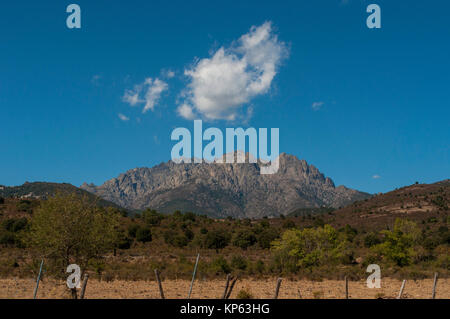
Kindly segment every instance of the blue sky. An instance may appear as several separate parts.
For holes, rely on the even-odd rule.
[[[338,184],[369,192],[383,192],[416,182],[433,182],[450,177],[450,109],[450,19],[450,3],[443,1],[364,1],[358,0],[284,1],[125,1],[74,0],[70,1],[17,1],[2,4],[0,15],[0,129],[1,138],[0,185],[18,185],[28,181],[68,182],[78,186],[84,182],[99,184],[131,168],[150,166],[169,160],[173,143],[169,136],[175,127],[193,128],[193,122],[179,109],[183,104],[197,116],[205,119],[204,127],[280,127],[280,151],[292,154],[316,166]],[[208,71],[216,67],[212,58],[237,66],[243,55],[250,53],[242,37],[255,35],[265,30],[267,38],[263,59],[247,65],[267,75],[263,86],[250,93],[234,92],[231,86],[243,77],[233,73],[221,88],[203,86],[193,79],[203,75],[201,65]],[[78,30],[66,28],[66,5],[78,3],[82,11],[82,28]],[[381,6],[382,29],[368,29],[366,7],[371,2]],[[200,104],[205,94],[212,94],[209,105]],[[215,93],[231,92],[228,100]],[[250,81],[242,84],[247,89],[256,83]],[[221,60],[217,54],[222,48],[225,52]]]

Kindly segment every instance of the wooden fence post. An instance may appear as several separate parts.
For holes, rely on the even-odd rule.
[[[189,292],[188,297],[188,299],[190,299],[192,291],[193,285],[195,278],[196,273],[199,260],[200,254],[198,254],[197,257],[194,269],[191,283]]]
[[[280,286],[281,286],[282,278],[278,278],[277,281],[276,288],[275,292],[274,299],[277,299],[278,297]]]
[[[163,291],[162,284],[160,279],[159,272],[157,269],[154,270],[156,278],[158,285],[161,298],[161,299],[165,299],[164,293]]]
[[[33,299],[36,299],[38,289],[41,276],[43,265],[44,262],[43,259],[41,261],[39,273],[37,278],[36,287],[35,285],[34,295]]]
[[[406,282],[406,280],[403,280],[399,293],[397,297],[397,299],[401,299],[403,292]]]
[[[438,274],[436,271],[434,278],[433,288],[432,293],[432,299],[435,299],[436,293],[436,289],[438,278]]]
[[[226,298],[229,285],[230,279],[231,279],[231,275],[229,274],[227,274],[226,281],[225,289],[223,294],[222,299],[225,299]]]
[[[235,284],[238,279],[237,275],[232,282],[228,291],[227,295],[225,299],[229,299],[229,298],[231,294]]]
[[[89,278],[89,274],[87,272],[84,276],[84,277],[81,289],[80,295],[80,299],[84,299],[87,283]]]

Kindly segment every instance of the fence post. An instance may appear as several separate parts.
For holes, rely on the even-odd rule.
[[[229,299],[229,298],[231,294],[235,284],[238,279],[237,275],[232,282],[228,291],[227,295],[225,299]]]
[[[406,282],[406,280],[403,280],[399,293],[397,297],[397,299],[401,299],[403,292]]]
[[[230,279],[231,279],[230,276],[231,278],[230,274],[227,274],[226,281],[225,289],[223,294],[222,299],[225,299],[226,298],[229,285]]]
[[[41,276],[43,265],[44,262],[43,259],[41,261],[39,273],[37,278],[36,287],[35,285],[34,295],[33,299],[36,299],[38,289]]]
[[[197,257],[194,269],[191,283],[189,292],[188,299],[190,299],[192,291],[193,285],[195,278],[196,273],[199,260],[200,254],[198,254]]]
[[[435,299],[436,293],[436,289],[438,278],[438,274],[436,271],[434,278],[433,288],[432,295],[432,299]]]
[[[155,274],[159,289],[160,293],[161,299],[165,299],[164,293],[163,291],[162,284],[160,279],[159,272],[156,268],[155,271],[154,269]]]
[[[282,280],[282,278],[278,278],[277,281],[276,288],[275,292],[274,299],[277,299],[278,297],[280,287]]]
[[[80,299],[84,299],[87,283],[89,278],[89,274],[87,272],[84,276],[84,277],[83,281],[80,295]]]

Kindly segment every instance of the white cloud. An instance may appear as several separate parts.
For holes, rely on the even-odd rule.
[[[175,76],[175,72],[171,70],[165,70],[163,74],[166,78],[170,78],[169,79],[174,77]]]
[[[155,106],[159,101],[162,93],[168,89],[167,83],[157,78],[153,79],[148,77],[142,84],[135,85],[132,90],[126,90],[123,97],[123,101],[133,106],[140,104],[144,104],[143,113],[147,112],[149,109],[153,111]]]
[[[181,116],[187,119],[191,119],[190,120],[195,118],[195,116],[193,112],[192,107],[187,104],[181,104],[177,109],[177,113]]]
[[[319,101],[321,102],[314,102],[312,105],[312,109],[316,111],[321,109],[321,107],[326,103]]]
[[[374,179],[380,179],[381,177],[382,176],[376,174],[371,177]]]
[[[126,116],[121,113],[119,113],[118,116],[120,120],[125,121],[129,121],[129,117]]]
[[[245,34],[229,48],[220,47],[210,58],[204,58],[195,63],[192,68],[185,70],[185,75],[189,77],[190,81],[185,91],[184,100],[178,108],[178,114],[189,119],[198,115],[206,119],[213,120],[217,119],[234,120],[241,115],[241,110],[253,97],[267,93],[275,76],[282,59],[287,56],[288,50],[285,43],[279,41],[277,35],[273,32],[271,22],[266,22],[260,26],[252,26],[249,32]]]

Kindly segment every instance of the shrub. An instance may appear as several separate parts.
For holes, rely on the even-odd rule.
[[[118,235],[117,244],[116,243],[117,248],[122,249],[128,249],[130,248],[132,243],[133,243],[133,239],[127,236],[122,232],[121,231]]]
[[[0,205],[5,203],[5,199],[4,198],[0,196]]]
[[[211,249],[216,249],[216,250],[225,248],[229,243],[230,239],[230,236],[226,231],[222,230],[213,230],[215,231],[210,231],[206,234],[205,239],[205,247]]]
[[[27,200],[20,200],[19,203],[16,204],[16,209],[21,212],[26,212],[30,213],[32,210],[32,205],[31,201]]]
[[[28,220],[25,218],[19,218],[21,219],[16,219],[12,225],[11,230],[13,232],[18,232],[24,229],[28,224]]]
[[[265,269],[264,262],[260,260],[258,260],[255,264],[255,270],[259,273],[263,273]]]
[[[277,230],[270,228],[264,230],[257,235],[257,241],[259,246],[264,249],[269,249],[271,245],[271,244],[279,235]]]
[[[234,246],[239,247],[243,249],[246,249],[256,243],[256,238],[252,231],[246,230],[239,230],[234,236],[232,242]]]
[[[163,219],[163,215],[158,213],[157,211],[149,209],[147,209],[142,213],[142,217],[145,222],[150,225],[159,225],[162,219]]]
[[[283,227],[284,229],[288,229],[295,228],[296,227],[295,223],[291,220],[285,220],[285,222],[283,223]]]
[[[382,243],[372,247],[373,251],[385,257],[389,260],[394,262],[399,266],[405,266],[410,264],[412,259],[416,254],[413,247],[420,237],[421,231],[414,222],[403,219],[396,219],[394,225],[393,231],[386,230],[381,232],[385,237],[385,241]]]
[[[253,295],[248,288],[244,288],[239,291],[236,297],[238,299],[252,299],[254,298]]]
[[[187,213],[183,214],[182,219],[184,221],[190,221],[195,222],[196,220],[196,215],[194,213],[190,212],[185,212]]]
[[[339,240],[336,230],[331,225],[326,225],[322,228],[297,230],[289,230],[285,231],[280,239],[273,242],[273,252],[285,258],[293,258],[296,262],[297,266],[306,268],[323,264],[332,261],[336,261],[343,257],[343,251],[345,251],[345,241]]]
[[[245,258],[241,256],[233,256],[232,260],[231,261],[231,266],[236,269],[243,270],[245,270],[247,267],[247,262]]]
[[[128,231],[128,235],[133,238],[136,238],[136,234],[138,230],[141,227],[137,224],[131,224],[130,226],[129,224]]]
[[[192,239],[194,238],[194,233],[189,228],[185,228],[183,232],[186,238],[189,242],[193,240]]]
[[[168,244],[177,247],[181,248],[186,246],[189,242],[188,238],[183,234],[183,235],[176,232],[172,230],[167,230],[169,231],[164,232],[164,241]]]
[[[5,231],[5,232],[0,233],[0,244],[3,245],[13,245],[16,243],[16,239],[13,233]]]
[[[376,234],[372,233],[368,233],[364,238],[364,246],[368,248],[369,248],[376,245],[381,243],[381,241]]]
[[[227,274],[231,272],[231,268],[227,262],[224,258],[225,257],[220,256],[212,261],[210,265],[210,266],[215,273],[222,273]]]
[[[136,239],[137,241],[145,243],[146,242],[150,242],[152,239],[152,235],[150,229],[142,227],[140,227],[136,232]]]

